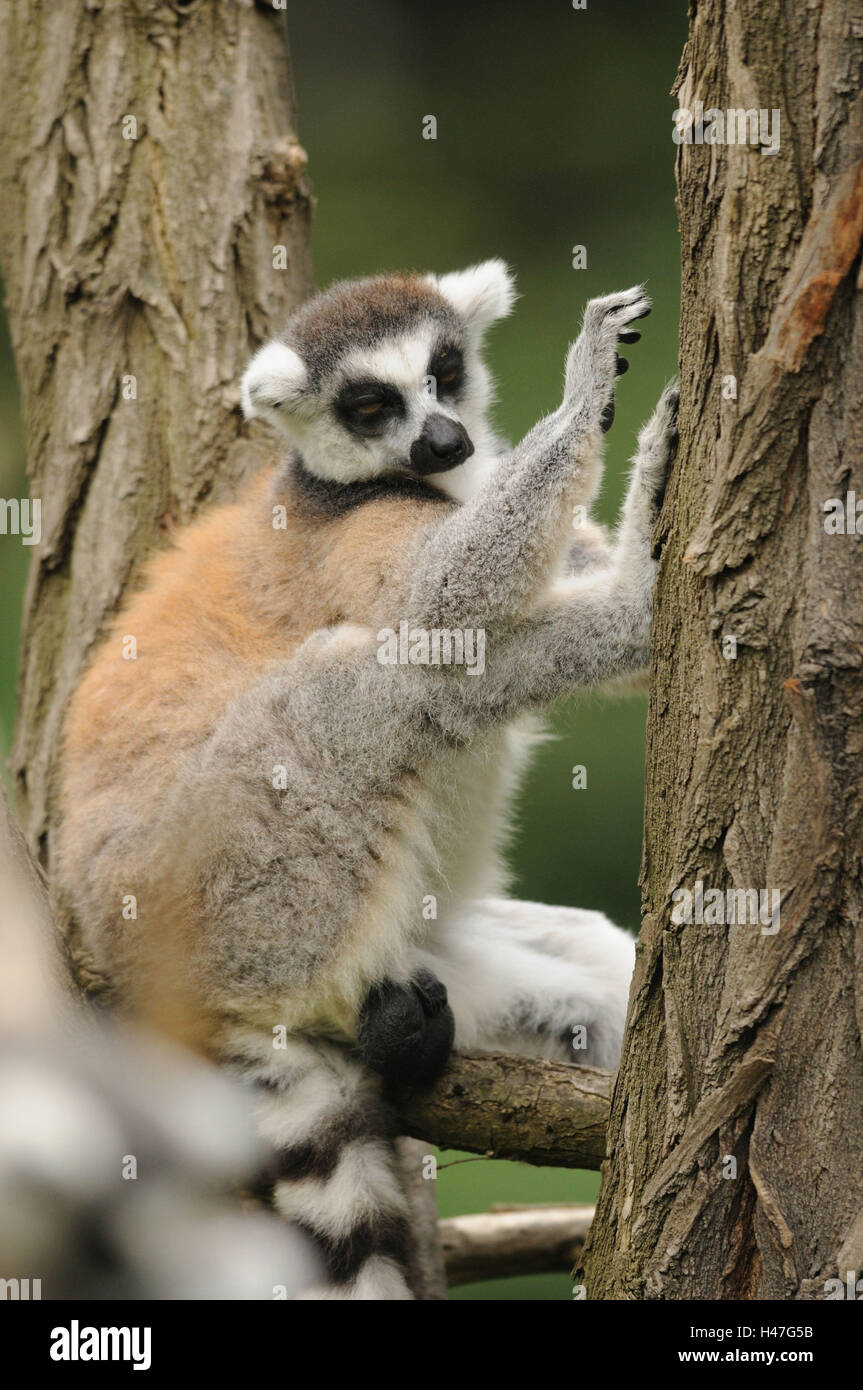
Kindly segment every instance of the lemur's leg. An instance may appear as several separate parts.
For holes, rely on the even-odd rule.
[[[463,912],[440,924],[431,943],[417,952],[417,961],[432,971],[446,986],[455,1017],[455,1046],[460,1050],[498,1050],[613,1069],[618,1061],[634,959],[634,940],[600,913],[501,899],[485,899],[467,903]]]
[[[318,1040],[289,1038],[285,1047],[274,1050],[271,1039],[244,1029],[225,1040],[229,1055],[222,1058],[250,1093],[258,1130],[273,1148],[273,1162],[262,1176],[257,1195],[310,1235],[321,1256],[321,1281],[305,1297],[357,1300],[405,1300],[413,1297],[404,1276],[408,1235],[408,1215],[393,1148],[394,1117],[382,1099],[377,1078],[343,1048]]]
[[[476,497],[437,525],[426,530],[411,557],[412,581],[406,617],[422,627],[482,627],[525,614],[561,565],[572,530],[572,511],[575,504],[590,506],[601,477],[601,438],[619,368],[617,341],[634,339],[625,326],[649,312],[649,302],[640,286],[625,292],[590,301],[585,311],[582,329],[567,356],[563,402],[557,410],[537,424],[517,447],[508,463],[502,463]]]

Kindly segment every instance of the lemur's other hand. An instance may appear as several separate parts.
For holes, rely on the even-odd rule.
[[[408,984],[385,980],[371,989],[361,1009],[357,1035],[358,1051],[367,1065],[380,1075],[389,1086],[401,1088],[426,1086],[439,1075],[448,1060],[454,1037],[454,1017],[448,1003],[446,987],[429,971],[422,971]]]
[[[679,384],[675,380],[666,387],[655,408],[654,413],[639,433],[637,460],[640,478],[649,495],[656,515],[662,505],[667,479],[669,466],[677,451],[678,441]]]
[[[628,370],[629,361],[617,353],[618,343],[632,344],[640,340],[640,331],[626,328],[628,324],[647,316],[651,310],[651,302],[640,285],[629,290],[591,300],[586,306],[581,333],[569,352],[566,369],[566,392],[574,397],[580,396],[600,411],[597,423],[604,433],[609,429],[614,419],[614,386],[616,378]]]

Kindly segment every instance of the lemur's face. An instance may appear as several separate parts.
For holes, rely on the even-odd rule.
[[[337,424],[345,431],[351,451],[361,450],[364,465],[374,463],[376,473],[391,468],[407,469],[423,477],[448,470],[464,462],[475,449],[459,410],[470,387],[464,341],[456,326],[426,324],[380,345],[348,354],[328,391],[328,408]]]
[[[300,310],[289,323],[283,338],[267,344],[254,358],[242,381],[245,414],[266,417],[283,431],[299,451],[306,467],[321,477],[348,484],[390,474],[421,476],[433,481],[459,467],[486,444],[490,380],[479,353],[487,325],[510,311],[514,295],[511,275],[500,261],[491,261],[444,277],[382,277],[338,284]]]

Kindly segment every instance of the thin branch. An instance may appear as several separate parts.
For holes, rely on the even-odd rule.
[[[598,1169],[605,1154],[605,1139],[613,1074],[595,1069],[504,1054],[457,1055],[431,1090],[411,1097],[400,1106],[405,1133],[442,1147],[536,1164],[572,1168]]]
[[[440,1221],[439,1230],[449,1286],[532,1273],[569,1272],[580,1257],[594,1212],[593,1206],[560,1205],[554,1206],[494,1208],[488,1213],[466,1215]]]

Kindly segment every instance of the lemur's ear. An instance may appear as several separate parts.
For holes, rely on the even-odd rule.
[[[255,417],[274,419],[273,412],[283,409],[290,414],[301,403],[308,384],[307,372],[303,361],[293,349],[278,340],[274,340],[264,345],[253,357],[242,378],[241,387],[242,408],[247,419]]]
[[[503,261],[495,258],[482,262],[463,270],[429,278],[438,290],[453,306],[471,328],[482,334],[491,323],[508,315],[512,308],[516,294],[513,274]]]

